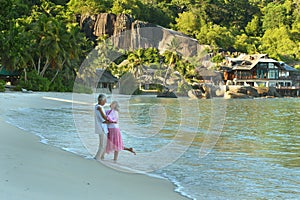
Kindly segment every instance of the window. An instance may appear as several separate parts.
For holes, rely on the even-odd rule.
[[[266,73],[267,70],[257,69],[257,79],[262,79],[267,78],[265,77]]]
[[[258,65],[258,69],[267,69],[268,67],[268,63],[259,63]]]
[[[269,69],[273,69],[277,68],[274,63],[269,63],[268,69],[269,67]]]
[[[272,69],[273,70],[269,70],[268,74],[268,78],[271,79],[278,79],[278,70]]]
[[[258,63],[257,68],[257,79],[263,79],[267,78],[268,64],[269,63]]]

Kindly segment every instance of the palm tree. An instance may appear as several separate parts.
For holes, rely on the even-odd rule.
[[[28,32],[25,31],[24,26],[19,25],[14,21],[13,20],[10,24],[10,29],[8,30],[4,30],[1,34],[2,38],[3,38],[0,43],[0,47],[1,61],[2,65],[6,67],[7,69],[12,71],[25,69],[27,68],[27,64],[31,59],[31,55],[29,52],[30,47],[29,43],[31,36]]]
[[[137,50],[129,54],[127,59],[129,62],[128,66],[130,71],[136,79],[140,79],[143,73],[145,68],[144,66],[145,60],[146,62],[144,54],[145,50],[143,49],[137,49]],[[139,80],[139,89],[141,89],[141,83]]]
[[[47,70],[50,69],[55,71],[54,77],[52,77],[51,82],[53,82],[56,77],[61,70],[63,70],[64,66],[68,67],[69,65],[73,65],[75,60],[79,62],[82,51],[81,47],[86,43],[83,38],[78,27],[71,23],[67,21],[67,16],[64,16],[62,8],[54,5],[49,5],[52,3],[43,2],[42,7],[37,7],[33,10],[33,14],[27,19],[29,26],[30,31],[34,38],[32,41],[32,49],[31,54],[35,56],[32,57],[32,65],[39,75],[44,76]]]
[[[129,64],[129,71],[133,74],[135,78],[139,78],[142,74],[144,70],[145,57],[144,54],[145,50],[143,49],[139,49],[129,54],[127,60],[128,58]]]
[[[170,70],[175,68],[177,62],[181,59],[181,55],[178,51],[182,49],[182,47],[180,47],[180,43],[177,38],[174,37],[171,41],[171,43],[167,45],[168,49],[163,54],[163,55],[165,58],[165,62],[169,63],[168,64],[168,67],[165,76],[163,85],[166,86],[166,81],[168,77],[169,73]]]

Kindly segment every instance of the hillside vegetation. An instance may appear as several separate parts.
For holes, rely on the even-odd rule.
[[[296,64],[300,59],[300,0],[267,0],[263,1],[255,0],[145,0],[59,0],[0,0],[0,64],[12,70],[17,69],[23,72],[20,86],[30,88],[35,87],[34,90],[57,91],[72,91],[74,80],[81,63],[94,46],[93,42],[88,40],[82,32],[76,19],[77,15],[91,15],[101,13],[128,14],[135,19],[156,24],[182,32],[187,35],[198,40],[200,44],[210,45],[215,52],[221,51],[238,52],[251,54],[256,53],[266,53],[272,58],[286,62],[292,65]],[[134,52],[128,52],[124,55],[129,55]]]

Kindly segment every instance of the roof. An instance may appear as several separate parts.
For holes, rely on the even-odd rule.
[[[287,71],[298,71],[298,70],[290,66],[283,62],[279,62],[282,67],[285,67],[283,68]]]
[[[16,70],[14,70],[10,71],[12,70],[7,70],[4,66],[0,66],[0,76],[18,76],[21,74]]]
[[[258,63],[273,63],[279,67],[283,69],[287,69],[281,65],[280,62],[270,58],[268,58],[267,54],[258,54],[250,55],[242,54],[236,58],[229,58],[228,56],[227,61],[228,59],[229,63],[227,67],[231,68],[233,70],[250,70],[255,67]],[[229,69],[226,70],[229,71]]]
[[[96,73],[99,78],[99,81],[97,82],[108,83],[114,83],[118,82],[118,78],[117,78],[110,73],[109,71],[102,69],[96,69]]]

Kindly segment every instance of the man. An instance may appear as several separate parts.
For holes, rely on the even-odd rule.
[[[95,157],[96,160],[103,160],[104,158],[105,151],[106,145],[106,140],[108,132],[107,123],[107,118],[105,114],[105,111],[103,106],[105,105],[107,99],[105,94],[99,94],[98,99],[98,104],[95,105],[95,133],[99,135],[99,144],[97,153]]]

